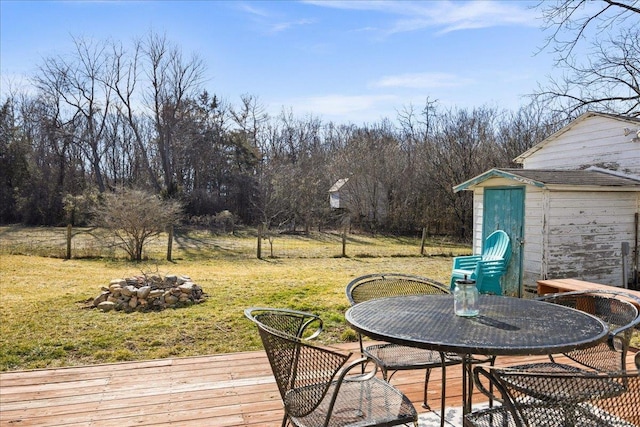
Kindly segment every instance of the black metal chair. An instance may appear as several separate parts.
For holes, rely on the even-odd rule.
[[[609,325],[610,331],[607,341],[594,346],[569,352],[563,354],[572,360],[577,364],[558,363],[551,354],[549,362],[514,366],[514,369],[553,373],[560,372],[579,372],[588,371],[607,372],[624,371],[626,367],[626,359],[633,330],[640,322],[637,307],[628,300],[637,298],[623,292],[612,290],[590,290],[551,294],[538,298],[541,300],[574,308],[591,314],[599,318]]]
[[[523,373],[527,372],[537,375],[588,375],[597,373],[624,372],[626,368],[626,359],[629,346],[634,327],[640,323],[637,307],[628,300],[636,298],[623,292],[612,290],[590,290],[551,294],[538,299],[580,310],[596,316],[609,325],[609,336],[607,341],[593,346],[562,353],[572,361],[567,363],[559,362],[553,355],[549,356],[549,362],[545,362],[512,366],[508,367],[508,373],[513,370]],[[525,384],[530,389],[524,390],[525,385],[521,383],[511,385],[519,388],[521,392],[545,401],[545,393],[551,392],[548,388],[544,387],[544,382],[536,382],[532,381]],[[566,396],[568,401],[579,400],[586,397],[579,387],[563,390],[568,394],[573,392],[575,396]],[[521,377],[506,375],[501,377],[501,382],[515,381]],[[500,374],[500,369],[495,369],[496,376]],[[606,376],[600,380],[599,385],[606,380]],[[494,397],[489,392],[488,397]],[[554,396],[547,396],[550,400]],[[612,382],[611,387],[616,387]],[[567,329],[572,326],[566,325]]]
[[[366,357],[350,361],[351,353],[313,345],[307,341],[318,336],[322,330],[322,320],[313,314],[292,310],[268,308],[250,308],[245,310],[245,316],[256,324],[271,366],[284,406],[283,427],[289,422],[297,427],[388,426],[411,424],[417,427],[417,412],[407,397],[387,382],[376,377],[377,368],[367,373],[360,372],[359,367],[370,363]]]
[[[401,370],[426,369],[424,388],[423,407],[430,409],[427,400],[427,392],[431,369],[440,367],[442,371],[441,410],[441,426],[444,426],[445,395],[446,379],[446,366],[462,363],[462,356],[460,355],[421,349],[389,343],[375,344],[364,347],[362,337],[359,333],[360,350],[366,355],[377,362],[381,368],[384,380],[390,381],[394,373]],[[377,298],[405,295],[436,295],[449,294],[450,292],[446,285],[425,277],[395,273],[386,274],[370,274],[356,278],[349,283],[346,288],[346,295],[351,305]],[[478,359],[477,362],[493,361],[493,357],[485,359]]]
[[[501,369],[489,369],[479,366],[474,369],[474,380],[481,391],[496,400],[502,401],[502,405],[476,411],[466,415],[464,421],[465,427],[536,427],[540,426],[551,427],[571,426],[576,427],[625,427],[640,426],[640,371],[618,372],[568,372],[538,373],[505,368]],[[485,385],[487,381],[499,395],[493,395]]]

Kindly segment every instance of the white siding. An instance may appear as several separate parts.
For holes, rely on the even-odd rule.
[[[523,256],[522,275],[522,282],[525,287],[532,288],[536,287],[536,281],[542,277],[543,232],[544,216],[543,191],[533,186],[526,186],[525,203],[524,244],[522,251]]]
[[[532,186],[526,186],[522,278],[525,288],[534,289],[537,279],[574,278],[621,287],[623,277],[621,251],[622,242],[628,242],[633,255],[635,219],[634,215],[640,208],[640,192],[611,192],[551,191]],[[484,187],[503,186],[502,180],[490,179],[474,191],[474,230],[473,253],[480,254],[482,241],[483,197]],[[627,275],[631,278],[632,258],[627,259],[628,270]]]
[[[330,193],[330,207],[332,208],[336,208],[336,209],[341,207],[340,202],[340,195],[338,191]]]
[[[638,128],[639,126],[634,127],[627,122],[600,116],[591,116],[577,123],[551,141],[547,141],[543,147],[524,160],[523,165],[524,169],[549,169],[570,170],[581,169],[591,166],[597,166],[633,175],[640,175],[640,141],[633,141],[634,133],[624,137],[624,128]]]
[[[622,286],[622,272],[621,243],[627,241],[633,248],[634,236],[634,215],[638,207],[638,193],[630,192],[555,192],[549,200],[548,231],[549,243],[546,278],[574,278],[617,286]]]

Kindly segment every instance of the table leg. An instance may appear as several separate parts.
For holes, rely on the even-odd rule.
[[[462,382],[463,390],[462,388],[463,411],[463,416],[471,412],[472,405],[473,383],[473,378],[471,370],[472,364],[471,354],[464,354],[463,357],[462,367],[463,371]]]

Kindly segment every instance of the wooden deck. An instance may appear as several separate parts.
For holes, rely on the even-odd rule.
[[[280,425],[282,415],[281,402],[264,352],[259,351],[185,358],[177,358],[53,369],[0,373],[0,426],[148,426],[236,426],[267,427]],[[391,382],[410,397],[420,413],[427,411],[421,407],[424,371],[407,371],[396,374]],[[447,369],[447,406],[461,406],[461,367],[453,366]],[[433,408],[439,408],[440,370],[433,370],[430,382],[429,402]],[[546,359],[542,356],[524,358],[506,357],[498,358],[498,364],[506,365]],[[356,343],[338,346],[344,349],[356,350]],[[474,393],[474,402],[485,402],[484,396]]]

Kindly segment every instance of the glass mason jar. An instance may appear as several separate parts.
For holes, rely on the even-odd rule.
[[[479,294],[475,280],[470,280],[465,277],[464,279],[455,280],[454,297],[454,310],[456,315],[466,317],[471,317],[479,315],[479,305],[478,307]]]

